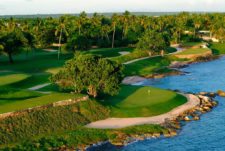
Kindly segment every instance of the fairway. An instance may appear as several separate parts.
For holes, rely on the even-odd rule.
[[[41,106],[49,104],[55,102],[70,99],[74,99],[79,98],[83,96],[82,94],[76,94],[58,93],[53,93],[48,95],[44,95],[42,96],[36,92],[32,92],[32,91],[29,92],[23,91],[19,92],[16,92],[12,93],[12,96],[8,98],[2,99],[3,95],[0,95],[0,114],[9,112],[22,110],[30,108],[37,106]],[[18,98],[14,97],[13,99],[13,95],[14,95],[17,94],[18,96]],[[32,97],[34,98],[26,99],[24,98],[30,98],[28,97]],[[21,96],[23,95],[27,96],[25,97]]]
[[[179,53],[175,54],[178,55],[184,55],[197,54],[203,54],[209,52],[207,51],[212,51],[210,49],[206,48],[194,48],[192,49],[188,49]]]
[[[28,74],[13,73],[1,73],[0,76],[0,86],[2,86],[14,83],[20,81],[24,80],[30,77]]]
[[[153,116],[161,114],[168,112],[174,108],[185,103],[187,100],[185,97],[174,92],[157,88],[150,87],[132,86],[122,86],[119,95],[111,97],[108,97],[104,99],[105,103],[111,110],[111,117],[144,117]]]
[[[224,54],[225,54],[225,43],[212,43],[210,46],[211,50],[212,48],[213,54],[217,55]]]
[[[181,45],[184,47],[190,47],[199,46],[204,43],[200,42],[183,42]]]
[[[169,65],[170,63],[171,62],[167,59],[163,57],[159,56],[160,57],[155,57],[138,61],[130,64],[125,65],[124,73],[126,76],[137,75],[143,76],[147,76],[153,73],[155,73],[155,71],[156,69],[164,67]]]

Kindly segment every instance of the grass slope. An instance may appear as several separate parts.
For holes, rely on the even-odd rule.
[[[174,92],[157,88],[152,87],[130,86],[122,86],[120,93],[116,96],[111,97],[107,97],[104,99],[105,101],[104,105],[110,107],[112,117],[142,117],[153,116],[165,113],[180,105],[184,104],[187,101],[185,97]]]
[[[150,74],[155,73],[156,70],[160,68],[162,68],[169,65],[170,64],[170,60],[166,59],[168,58],[162,57],[153,57],[155,58],[151,58],[142,60],[129,64],[125,65],[124,74],[127,76],[135,75],[146,76]]]
[[[46,135],[57,134],[73,130],[75,130],[79,127],[91,122],[92,121],[100,120],[108,117],[108,110],[96,101],[92,100],[88,100],[71,105],[67,106],[51,107],[45,110],[39,110],[16,116],[0,120],[0,146],[23,141],[26,141],[32,138],[36,138],[46,136]],[[79,136],[82,137],[82,135]]]
[[[213,43],[211,44],[210,45],[211,50],[212,48],[213,54],[217,55],[224,54],[225,54],[225,43]]]

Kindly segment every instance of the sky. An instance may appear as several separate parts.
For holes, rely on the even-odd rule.
[[[101,13],[102,12],[123,12],[126,10],[133,12],[163,12],[186,11],[202,11],[206,12],[210,11],[217,12],[225,12],[225,0],[0,0],[0,15],[10,15],[33,14],[60,14],[79,13],[83,11],[90,13],[97,12]]]

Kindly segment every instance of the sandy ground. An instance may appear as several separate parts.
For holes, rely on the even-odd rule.
[[[86,127],[91,128],[107,129],[107,128],[111,129],[122,128],[130,126],[148,124],[160,124],[164,123],[165,119],[172,119],[186,111],[193,108],[198,105],[199,105],[200,101],[199,98],[194,95],[190,94],[185,94],[188,100],[188,102],[174,109],[167,113],[156,116],[150,117],[146,117],[128,118],[110,118],[103,120],[98,121],[90,123],[91,124],[86,125]]]
[[[144,57],[142,58],[136,59],[123,63],[124,64],[130,64],[134,62],[135,62],[146,59],[151,58],[149,57]],[[154,57],[156,57],[155,55]]]
[[[49,49],[43,49],[44,51],[53,52],[57,52],[59,50]]]
[[[120,52],[119,53],[119,54],[124,55],[130,54],[130,52],[126,51],[122,51]]]
[[[122,82],[124,84],[133,84],[144,81],[145,79],[146,81],[146,78],[138,76],[128,76],[130,77],[125,77]]]
[[[37,90],[47,86],[51,84],[52,83],[46,83],[44,84],[39,85],[29,88],[27,89],[29,90]]]

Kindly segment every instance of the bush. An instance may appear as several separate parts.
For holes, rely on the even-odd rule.
[[[101,48],[107,48],[111,46],[111,43],[107,40],[99,39],[97,43],[97,46]]]
[[[50,134],[64,132],[62,131],[75,130],[79,126],[81,126],[90,123],[90,122],[107,118],[109,115],[109,110],[104,107],[95,101],[89,100],[90,101],[81,102],[68,106],[54,107],[44,110],[35,111],[25,114],[7,118],[0,121],[0,145],[18,142],[22,140],[26,140],[31,138]]]
[[[85,36],[79,35],[81,36],[74,36],[68,40],[67,44],[66,45],[66,49],[73,51],[78,50],[87,50],[91,48],[91,40],[89,39]]]
[[[75,150],[83,147],[86,145],[93,144],[101,141],[105,141],[110,139],[111,142],[120,142],[124,140],[120,138],[126,138],[126,136],[149,134],[157,133],[161,133],[168,132],[168,130],[163,127],[159,125],[141,125],[139,126],[135,126],[119,129],[112,130],[108,129],[104,130],[105,129],[91,129],[82,127],[78,127],[75,131],[66,132],[61,134],[56,134],[49,136],[45,136],[37,139],[26,141],[22,143],[11,148],[5,148],[5,150],[57,150],[68,150],[66,149]]]

